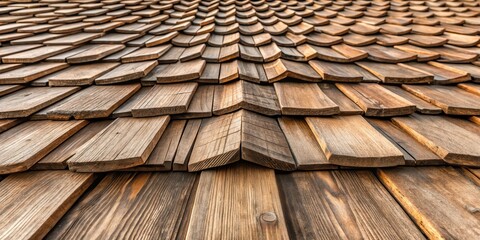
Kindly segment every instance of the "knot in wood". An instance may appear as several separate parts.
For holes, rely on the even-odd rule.
[[[277,217],[275,213],[273,212],[265,212],[260,215],[261,220],[265,222],[272,223],[276,222],[277,221]]]

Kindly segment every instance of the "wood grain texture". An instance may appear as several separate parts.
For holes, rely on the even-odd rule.
[[[277,186],[273,170],[254,166],[239,165],[215,170],[208,170],[201,173],[186,236],[187,239],[210,239],[214,238],[221,239],[288,239],[288,235]],[[243,206],[240,208],[232,208],[232,206]]]
[[[477,147],[480,140],[480,126],[465,120],[448,118],[443,116],[437,116],[419,115],[415,114],[408,117],[396,117],[391,120],[418,141],[449,163],[454,164],[480,166],[480,148]]]
[[[0,174],[4,174],[18,172],[27,170],[51,151],[87,124],[87,121],[64,121],[60,122],[54,121],[29,121],[8,130],[0,135]]]
[[[13,174],[0,182],[0,214],[0,218],[4,220],[0,222],[0,239],[42,239],[48,232],[74,203],[79,197],[93,182],[93,174],[84,174],[74,173],[67,171],[36,171],[23,173]]]
[[[157,144],[148,158],[146,162],[142,165],[131,168],[125,170],[129,171],[171,171],[176,151],[186,123],[186,120],[174,120],[169,123]]]
[[[0,96],[3,96],[19,90],[23,88],[23,86],[21,85],[0,85]]]
[[[74,66],[70,67],[49,79],[48,82],[49,86],[76,86],[89,85],[93,84],[94,80],[101,75],[119,65],[118,63],[97,63],[93,64],[87,64]]]
[[[188,167],[188,171],[197,171],[213,167],[225,165],[240,160],[241,128],[242,112],[238,111],[237,112],[220,116],[203,119],[189,160]]]
[[[32,166],[31,170],[43,170],[66,169],[67,167],[66,161],[76,153],[80,148],[80,147],[105,128],[113,121],[109,120],[104,120],[100,121],[91,122],[65,141],[44,157],[34,165]]]
[[[398,86],[388,85],[384,85],[385,88],[399,96],[414,104],[416,108],[416,112],[418,112],[424,114],[438,114],[442,113],[442,109],[430,103],[423,100],[423,99],[419,98]]]
[[[120,83],[142,78],[144,77],[158,65],[158,61],[142,61],[144,62],[126,63],[122,64],[110,71],[95,79],[95,83],[101,85]]]
[[[416,140],[389,120],[384,120],[371,118],[367,120],[380,132],[384,134],[387,139],[391,140],[403,153],[407,165],[440,165],[445,163],[442,159],[421,143]]]
[[[337,88],[364,110],[365,116],[386,117],[412,114],[415,110],[415,105],[407,100],[386,89],[379,84],[372,83],[346,84],[336,83]]]
[[[25,120],[21,119],[0,119],[0,133],[1,133],[19,124]]]
[[[423,86],[403,85],[402,87],[406,90],[418,97],[432,104],[441,108],[446,114],[459,115],[480,115],[480,96],[476,95],[472,93],[453,86],[429,86],[427,87]]]
[[[328,97],[335,103],[339,106],[340,113],[338,114],[343,115],[350,115],[363,114],[363,110],[349,98],[342,93],[334,84],[324,83],[320,83],[322,84],[319,84],[321,89],[325,94]]]
[[[378,176],[385,186],[403,207],[406,211],[422,230],[426,236],[432,239],[471,239],[480,236],[480,219],[478,216],[478,207],[480,203],[480,192],[479,187],[467,179],[457,170],[451,167],[423,167],[421,168],[400,168],[384,169],[378,170]],[[458,222],[462,222],[459,226]]]
[[[199,83],[189,82],[187,83],[165,84],[158,84],[152,87],[148,93],[131,109],[133,117],[146,117],[173,114],[178,114],[186,112]]]
[[[117,108],[122,104],[136,92],[140,89],[140,84],[130,84],[128,85],[95,86],[90,86],[58,103],[47,112],[47,117],[50,119],[67,119],[71,117],[79,119],[106,118]]]
[[[201,125],[202,121],[201,119],[190,119],[187,123],[184,129],[179,143],[177,149],[174,159],[173,166],[173,171],[188,171],[188,164],[189,160],[194,144],[196,138]]]
[[[221,115],[241,109],[245,109],[267,115],[280,115],[280,109],[275,91],[272,86],[265,86],[240,80],[228,84],[215,86],[215,94],[213,104],[213,113],[216,115]]]
[[[140,239],[176,239],[189,197],[196,178],[196,174],[179,173],[110,173],[90,192],[79,200],[52,231],[48,234],[47,239]]]
[[[12,118],[16,118],[27,117],[40,110],[63,99],[76,92],[81,89],[76,87],[61,87],[57,88],[41,87],[29,87],[0,98],[0,119]]]
[[[344,171],[320,171],[298,172],[277,175],[278,180],[281,190],[287,222],[290,229],[290,239],[425,239],[422,234],[395,200],[370,171]]]
[[[206,62],[202,59],[195,59],[195,60],[173,64],[169,64],[164,71],[157,72],[156,76],[159,83],[172,82],[178,82],[191,80],[198,79],[202,74],[205,68]]]
[[[82,146],[80,150],[71,158],[67,162],[70,170],[81,172],[101,172],[128,168],[140,165],[145,163],[159,140],[169,122],[169,116],[162,116],[150,118],[118,118],[107,127]]]
[[[111,117],[115,118],[122,117],[132,117],[132,111],[131,113],[132,108],[142,100],[145,95],[150,91],[151,87],[148,87],[142,86],[138,91],[120,106],[114,110],[112,114],[111,113]]]
[[[355,115],[353,116],[342,116],[326,118],[314,117],[307,117],[306,121],[330,163],[343,166],[362,167],[380,167],[401,165],[405,164],[402,152],[395,147],[395,146],[373,127],[361,116]]]
[[[273,83],[277,95],[281,109],[283,115],[298,115],[302,116],[309,115],[331,115],[338,114],[340,111],[338,105],[333,102],[327,95],[325,95],[318,85],[313,83],[304,83],[282,82]]]
[[[287,171],[296,170],[296,165],[285,136],[280,128],[276,119],[268,117],[255,113],[244,110],[240,111],[242,116],[241,131],[241,156],[242,160],[249,161],[260,165],[279,170]]]
[[[396,64],[381,63],[375,62],[357,62],[356,64],[370,72],[386,83],[398,84],[403,83],[407,84],[410,83],[429,83],[433,81],[433,75],[427,74],[400,66]]]
[[[215,86],[211,85],[200,85],[196,90],[185,113],[173,116],[173,118],[185,119],[198,118],[202,118],[211,117],[212,115],[213,102]]]
[[[57,63],[41,62],[43,63],[32,64],[3,73],[0,73],[0,84],[22,84],[27,83],[47,75],[58,71],[68,67],[68,64],[62,63]]]
[[[480,96],[480,86],[479,84],[471,83],[461,83],[456,86],[464,90]]]
[[[286,138],[292,153],[295,159],[298,170],[314,170],[333,169],[338,168],[329,162],[306,122],[302,119],[286,117],[282,117],[277,119]]]

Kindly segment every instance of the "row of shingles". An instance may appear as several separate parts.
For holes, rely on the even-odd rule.
[[[42,237],[50,231],[46,238],[97,237],[143,237],[173,239],[178,237],[197,238],[221,237],[226,238],[241,235],[245,237],[285,239],[291,238],[342,237],[355,237],[370,238],[387,237],[416,239],[423,238],[419,228],[429,237],[476,237],[479,222],[475,215],[479,191],[477,187],[452,167],[399,168],[378,170],[378,176],[384,187],[371,171],[349,170],[299,172],[275,175],[274,170],[241,164],[214,170],[203,171],[195,184],[196,175],[189,173],[110,173],[75,203],[78,198],[92,183],[93,175],[58,171],[43,171],[12,174],[1,182],[5,200],[16,206],[15,211],[2,212],[11,221],[5,221],[2,233],[4,237],[22,236],[27,237]],[[468,176],[476,183],[480,178],[469,172]],[[240,216],[234,206],[241,203],[243,207]],[[98,225],[108,225],[107,230],[98,231]],[[160,224],[162,231],[152,227],[153,223]],[[63,194],[58,194],[58,188],[64,189]],[[25,217],[24,212],[29,212],[29,218]]]

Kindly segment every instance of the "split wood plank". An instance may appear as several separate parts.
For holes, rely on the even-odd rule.
[[[95,63],[93,64],[77,65],[70,67],[49,79],[48,82],[49,86],[73,86],[92,85],[95,79],[119,65],[119,63]]]
[[[0,135],[0,174],[4,174],[18,172],[27,170],[67,139],[85,126],[89,122],[83,121],[29,121],[10,129]]]
[[[158,84],[152,87],[148,93],[131,109],[133,117],[146,117],[163,115],[184,113],[186,112],[199,83],[191,82],[185,83],[163,84]]]
[[[365,116],[386,117],[412,114],[415,110],[415,105],[407,100],[401,97],[381,86],[380,84],[374,83],[345,84],[344,84],[338,83],[336,85],[338,89],[364,110]]]
[[[457,170],[451,167],[433,167],[411,168],[400,167],[398,168],[384,169],[378,170],[378,176],[384,185],[403,207],[426,235],[428,237],[432,239],[471,239],[480,236],[480,220],[477,209],[480,204],[480,190],[475,184],[467,179]]]
[[[158,65],[158,61],[143,61],[145,62],[124,63],[103,75],[99,77],[95,80],[95,83],[101,85],[120,83],[138,79],[144,77]]]
[[[407,91],[403,89],[399,86],[388,85],[384,85],[385,88],[399,96],[414,104],[416,108],[416,111],[423,114],[439,114],[443,112],[442,109],[430,103],[423,100],[423,99],[419,98]]]
[[[196,138],[202,122],[202,119],[190,119],[186,125],[181,137],[180,141],[178,145],[173,164],[173,171],[188,171],[188,163],[194,144]]]
[[[215,94],[213,104],[213,113],[216,115],[221,115],[241,109],[245,109],[271,116],[272,115],[280,115],[280,108],[275,91],[273,86],[263,85],[253,83],[246,81],[240,80],[232,83],[221,85],[215,85]]]
[[[328,97],[336,104],[339,106],[340,113],[338,114],[343,115],[350,115],[363,114],[363,110],[357,105],[349,98],[342,93],[334,84],[324,83],[320,83],[322,84],[319,84],[321,89],[325,94]]]
[[[172,117],[179,119],[204,118],[211,117],[212,113],[215,85],[200,85],[195,92],[190,103],[186,112]]]
[[[230,239],[238,238],[243,239],[288,239],[288,234],[283,212],[279,196],[279,192],[275,178],[274,170],[251,166],[240,165],[221,169],[204,171],[201,174],[188,226],[186,237],[188,239],[209,239],[213,238]],[[232,206],[243,206],[240,208],[232,208]]]
[[[22,84],[27,83],[42,77],[58,71],[68,67],[68,64],[64,63],[59,63],[43,62],[41,63],[28,65],[21,68],[18,68],[4,73],[0,73],[0,84]]]
[[[275,82],[274,86],[279,102],[280,108],[281,106],[282,115],[298,115],[302,116],[309,115],[331,115],[338,114],[340,111],[338,105],[331,100],[327,95],[325,95],[318,85],[314,83],[305,83],[283,82]]]
[[[363,77],[359,70],[357,65],[351,64],[346,64],[336,63],[324,61],[313,60],[309,62],[310,66],[317,72],[321,75],[324,80],[334,81],[339,82],[358,82],[362,81]]]
[[[474,123],[465,120],[448,118],[442,116],[420,115],[414,114],[408,117],[396,117],[391,120],[418,141],[449,163],[454,164],[474,166],[480,166],[480,148],[477,147],[480,140],[480,127]]]
[[[197,171],[209,168],[226,165],[240,160],[241,127],[242,114],[240,110],[236,112],[220,116],[203,119],[189,160],[188,167],[188,171]]]
[[[125,49],[125,46],[122,44],[92,44],[91,46],[90,44],[88,49],[79,53],[72,55],[66,58],[67,63],[82,63],[96,61],[115,53]]]
[[[426,239],[413,222],[389,193],[377,179],[371,171],[347,171],[320,171],[296,172],[289,174],[278,174],[277,178],[282,191],[281,197],[285,200],[284,207],[288,226],[291,226],[290,238],[295,239],[317,239],[321,238],[336,239]]]
[[[117,108],[140,89],[140,84],[130,84],[128,85],[120,85],[98,86],[90,86],[58,103],[47,111],[47,117],[50,119],[67,119],[71,117],[78,119],[106,118]]]
[[[131,168],[125,170],[129,171],[171,171],[176,151],[186,123],[186,120],[174,120],[169,123],[164,132],[162,136],[145,163],[145,164]]]
[[[110,173],[90,192],[84,197],[72,208],[52,231],[47,235],[47,239],[97,238],[110,239],[126,238],[143,239],[176,239],[182,219],[187,210],[187,204],[196,178],[196,174],[176,173]]]
[[[443,160],[429,149],[393,123],[389,120],[373,119],[367,119],[376,129],[382,133],[395,144],[396,144],[403,153],[407,164],[420,165],[441,165],[446,163]]]
[[[464,175],[466,176],[471,180],[478,186],[480,186],[480,169],[470,168],[461,168]]]
[[[0,97],[11,93],[19,90],[23,88],[25,86],[19,85],[0,85]]]
[[[480,96],[470,92],[461,89],[454,86],[440,86],[436,85],[434,86],[406,85],[402,85],[403,88],[418,97],[436,106],[441,108],[446,114],[457,115],[480,115]]]
[[[123,169],[141,165],[145,163],[161,137],[170,119],[168,115],[159,117],[145,118],[118,118],[102,131],[93,137],[89,142],[85,143],[75,155],[67,161],[70,170],[81,172],[102,172]]]
[[[296,165],[287,141],[276,119],[251,112],[242,109],[240,112],[242,116],[241,129],[241,159],[267,167],[284,171],[291,171],[296,169]]]
[[[113,120],[104,120],[102,121],[96,121],[90,123],[65,141],[44,157],[34,165],[32,166],[31,170],[53,170],[66,169],[67,165],[66,161],[74,155],[80,148],[83,145],[87,142],[93,137],[107,127]]]
[[[329,162],[316,140],[313,134],[304,119],[299,119],[287,117],[282,117],[277,120],[289,144],[291,151],[295,158],[298,170],[316,170],[333,169],[338,168]]]
[[[351,116],[338,116],[326,118],[314,117],[307,117],[306,121],[325,154],[330,163],[343,166],[358,167],[381,167],[403,165],[404,161],[402,152],[372,126],[361,116],[357,115]]]
[[[80,88],[76,87],[60,87],[56,88],[42,87],[28,87],[0,98],[0,119],[12,118],[16,118],[27,117],[38,111],[59,101],[80,90]]]
[[[23,173],[13,174],[0,182],[0,200],[2,203],[0,206],[0,218],[4,220],[0,222],[0,239],[42,239],[55,225],[80,196],[93,182],[93,175],[87,173],[81,174],[68,171],[31,171]]]
[[[433,75],[427,74],[397,65],[397,64],[380,63],[374,62],[357,62],[358,65],[375,75],[385,83],[397,84],[404,83],[429,83],[433,81]]]

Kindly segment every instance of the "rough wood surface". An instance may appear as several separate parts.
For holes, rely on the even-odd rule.
[[[193,82],[187,83],[165,84],[158,84],[151,88],[149,92],[134,106],[132,108],[132,115],[135,117],[144,117],[184,113],[186,112],[195,92],[197,88],[198,84]]]
[[[281,189],[287,223],[291,230],[290,235],[291,239],[425,239],[422,234],[395,200],[370,171],[342,171],[322,171],[296,172],[289,174],[277,174]]]
[[[8,94],[19,90],[23,88],[23,86],[21,85],[0,85],[0,96],[3,96]]]
[[[414,104],[416,108],[416,111],[423,114],[438,114],[442,113],[442,109],[430,103],[423,100],[423,99],[419,98],[398,86],[388,85],[386,85],[382,87],[384,87],[390,91],[401,97]]]
[[[55,63],[43,62],[41,63],[28,65],[21,68],[18,68],[4,73],[0,73],[0,84],[22,84],[27,83],[47,75],[58,71],[68,67],[68,64],[62,63]]]
[[[342,93],[334,84],[322,83],[323,84],[319,84],[322,91],[335,103],[339,106],[340,113],[338,114],[343,115],[348,115],[363,114],[363,110],[357,105],[349,98]]]
[[[174,116],[174,118],[188,119],[195,118],[202,118],[211,117],[212,113],[214,93],[215,87],[212,85],[200,85],[196,90],[185,113]]]
[[[376,76],[380,79],[385,83],[399,84],[400,83],[428,83],[433,81],[433,75],[428,74],[410,69],[394,64],[383,63],[371,62],[357,62],[358,65],[367,70]]]
[[[201,119],[190,119],[187,123],[184,129],[179,143],[177,149],[173,163],[173,171],[188,171],[188,163],[194,144],[196,138],[201,125],[202,121]]]
[[[441,108],[446,114],[459,115],[480,115],[480,96],[475,94],[453,86],[428,86],[406,85],[401,86],[406,90],[418,97],[432,104]]]
[[[480,219],[478,215],[478,207],[480,203],[480,188],[467,179],[457,170],[451,167],[423,167],[421,168],[400,168],[384,169],[378,170],[378,176],[385,186],[403,207],[406,211],[428,237],[432,239],[471,239],[480,236]]]
[[[213,167],[221,166],[230,163],[235,162],[240,160],[241,128],[241,122],[242,114],[240,111],[233,113],[211,118],[203,119],[189,160],[188,167],[188,171],[197,171]]]
[[[23,119],[0,119],[0,133],[1,133],[23,122]]]
[[[273,170],[254,166],[240,165],[221,169],[204,171],[201,173],[186,236],[187,239],[210,239],[214,238],[223,239],[289,239],[283,212],[279,198],[279,194]],[[242,206],[237,208],[231,206]]]
[[[241,156],[243,160],[249,161],[260,165],[279,170],[287,171],[296,169],[296,165],[285,136],[280,128],[276,119],[268,117],[255,113],[243,110],[241,112],[242,117],[241,130]]]
[[[362,167],[381,167],[403,165],[404,161],[403,154],[388,140],[373,127],[361,116],[355,115],[353,116],[342,116],[326,118],[314,117],[307,117],[306,121],[317,140],[330,163],[343,166]]]
[[[452,164],[456,164],[476,166],[480,166],[480,148],[477,147],[480,140],[480,126],[466,120],[454,119],[450,119],[445,117],[437,116],[419,115],[415,114],[408,117],[396,117],[391,120],[418,141],[427,147],[447,162]],[[472,132],[469,128],[473,128]]]
[[[4,174],[23,171],[27,170],[51,151],[87,124],[87,121],[29,121],[8,130],[0,135],[0,174]]]
[[[333,169],[337,167],[329,162],[321,148],[307,124],[303,119],[299,119],[287,117],[282,117],[277,120],[287,140],[297,165],[297,169],[302,170],[312,170]]]
[[[42,239],[67,211],[85,190],[90,186],[93,181],[93,175],[88,173],[83,174],[66,171],[33,171],[24,173],[12,174],[0,182],[0,219],[0,239]]]
[[[107,127],[82,146],[80,150],[71,158],[67,162],[70,170],[82,172],[88,171],[97,172],[109,171],[128,168],[144,164],[157,144],[169,121],[169,116],[161,116],[150,118],[118,118]]]
[[[345,84],[344,84],[337,83],[336,85],[340,91],[341,91],[365,111],[365,116],[386,117],[412,114],[415,110],[415,105],[407,100],[390,91],[378,84],[374,83]]]
[[[114,110],[140,89],[140,84],[131,84],[129,85],[96,86],[91,86],[71,96],[60,102],[48,110],[47,115],[49,119],[63,119],[71,117],[78,119],[105,118],[109,116]]]
[[[40,110],[54,103],[59,101],[80,90],[80,88],[74,87],[61,87],[57,88],[41,87],[29,87],[0,98],[0,119],[12,118],[16,118],[27,117]]]
[[[280,107],[283,115],[298,115],[302,116],[315,115],[331,115],[338,114],[340,111],[338,105],[333,102],[327,95],[325,95],[318,85],[314,83],[304,83],[282,82],[276,82],[274,86],[279,102]]]
[[[182,173],[111,173],[106,176],[93,190],[80,199],[78,203],[72,208],[52,231],[47,235],[47,239],[118,239],[122,238],[143,239],[175,239],[179,231],[180,223],[186,210],[186,206],[196,178],[196,174]]]
[[[109,120],[102,121],[98,121],[90,123],[65,141],[44,157],[34,165],[32,166],[31,170],[45,170],[62,169],[66,169],[67,165],[66,161],[76,153],[82,145],[89,141],[93,137],[109,125],[113,121]]]
[[[104,85],[108,84],[112,84],[126,82],[132,80],[139,79],[147,75],[151,71],[158,65],[158,61],[145,61],[143,62],[127,63],[119,65],[119,66],[99,77],[95,81],[96,84]]]
[[[50,86],[74,86],[89,85],[93,84],[94,80],[101,75],[119,65],[118,63],[97,63],[93,64],[89,64],[74,66],[69,68],[50,78],[48,82]]]

